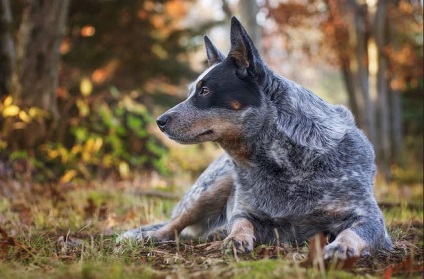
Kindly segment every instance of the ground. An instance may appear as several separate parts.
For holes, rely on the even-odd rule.
[[[381,251],[372,257],[366,257],[339,265],[323,263],[318,255],[325,239],[318,237],[303,247],[289,247],[259,246],[249,255],[222,254],[219,250],[219,242],[206,243],[177,241],[155,245],[151,243],[142,244],[130,243],[121,247],[115,244],[116,233],[139,225],[167,219],[182,191],[175,188],[165,192],[160,188],[168,184],[158,179],[150,176],[126,181],[117,182],[113,180],[59,184],[42,184],[14,180],[0,181],[0,278],[245,278],[423,278],[423,222],[422,185],[408,186],[389,185],[376,187],[376,194],[385,215],[389,232],[395,243],[395,250],[390,253]],[[152,184],[160,185],[155,188],[147,186]]]

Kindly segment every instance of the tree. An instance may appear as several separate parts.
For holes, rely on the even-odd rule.
[[[10,92],[12,72],[13,72],[13,67],[15,60],[15,51],[11,33],[12,14],[10,6],[9,0],[1,0],[0,3],[0,97],[6,95]]]
[[[408,55],[408,61],[418,61],[417,57],[422,51],[422,42],[417,44],[414,38],[418,33],[422,38],[422,30],[416,30],[422,27],[421,7],[418,2],[405,0],[395,1],[379,0],[375,6],[368,6],[365,1],[349,0],[340,1],[332,0],[317,0],[307,2],[293,0],[280,4],[276,7],[268,6],[270,16],[281,26],[280,30],[284,35],[286,26],[305,26],[313,30],[318,25],[323,39],[317,43],[323,55],[327,61],[333,61],[341,70],[349,100],[349,105],[357,120],[357,124],[364,129],[375,148],[380,169],[386,177],[390,177],[390,165],[399,161],[399,156],[402,143],[402,121],[401,96],[398,84],[409,84],[402,89],[410,86],[420,86],[417,82],[422,74],[422,67],[416,64],[401,68],[402,64],[398,61],[400,55]],[[408,22],[408,28],[400,29],[396,26],[401,26]],[[312,47],[304,46],[306,53]],[[408,50],[401,53],[402,48]],[[398,38],[403,38],[401,43]]]
[[[241,20],[243,24],[249,32],[250,35],[253,41],[257,47],[260,52],[261,46],[262,32],[261,27],[257,22],[256,18],[259,11],[259,7],[257,3],[257,0],[248,0],[246,1],[240,1],[239,4],[240,12],[241,16]]]
[[[212,25],[209,21],[195,26],[188,26],[183,20],[190,6],[191,0],[169,0],[153,1],[133,0],[123,1],[83,0],[37,1],[10,1],[11,9],[1,9],[0,23],[13,28],[1,28],[0,33],[1,54],[4,49],[5,41],[11,42],[11,55],[16,48],[16,58],[8,54],[10,65],[0,64],[0,71],[13,68],[12,74],[0,81],[0,88],[9,88],[1,91],[0,106],[0,151],[2,159],[13,161],[16,154],[38,164],[36,173],[49,172],[44,177],[55,179],[62,177],[68,180],[76,174],[89,178],[91,174],[113,173],[128,174],[130,168],[138,169],[166,171],[162,159],[166,151],[160,141],[150,133],[150,126],[154,121],[152,111],[164,104],[168,107],[177,102],[180,81],[196,75],[190,66],[188,53],[200,45],[196,38]],[[3,6],[9,7],[9,0],[0,0]]]
[[[56,91],[59,81],[59,74],[60,56],[59,49],[62,41],[69,4],[68,0],[49,1],[45,0],[38,1],[23,1],[22,8],[22,17],[17,35],[16,52],[16,58],[11,81],[11,95],[15,104],[22,109],[34,108],[44,112],[49,121],[42,120],[30,122],[26,129],[15,129],[12,121],[7,121],[2,131],[9,139],[13,138],[12,145],[31,148],[48,137],[47,132],[50,126],[55,126],[59,116],[56,98]],[[8,88],[9,80],[2,81],[3,87]],[[14,62],[13,55],[8,55],[10,63]],[[7,39],[8,46],[13,49],[11,40]],[[4,6],[7,6],[7,1],[3,1]]]
[[[377,72],[376,89],[378,97],[378,100],[376,105],[378,114],[379,128],[377,140],[380,144],[375,146],[378,148],[377,153],[381,162],[380,164],[383,172],[387,177],[390,172],[391,151],[390,118],[389,87],[389,79],[387,75],[388,65],[387,56],[385,50],[387,46],[387,31],[386,27],[388,23],[387,16],[387,1],[382,1],[378,1],[373,21],[374,21],[372,32],[377,48]],[[396,116],[392,116],[401,118],[401,115]]]
[[[188,38],[202,32],[205,28],[200,25],[194,28],[181,26],[180,21],[187,12],[189,1],[174,0],[160,1],[151,1],[129,0],[124,2],[117,0],[108,1],[94,0],[73,0],[71,4],[68,24],[69,32],[65,38],[67,47],[63,54],[64,64],[64,71],[68,73],[72,72],[76,77],[73,81],[67,77],[65,81],[72,91],[78,88],[82,75],[89,78],[99,91],[112,85],[123,91],[129,90],[140,89],[151,80],[162,78],[164,82],[176,83],[182,79],[194,75],[188,63],[188,52],[193,46]],[[184,46],[181,41],[188,42]]]
[[[189,1],[170,0],[157,2],[133,0],[127,2],[91,0],[87,1],[65,0],[50,2],[45,0],[12,2],[16,18],[21,20],[16,30],[10,30],[11,16],[9,0],[1,0],[2,8],[0,22],[4,28],[0,30],[1,57],[6,63],[1,63],[0,70],[4,79],[0,81],[1,94],[11,93],[15,105],[23,109],[33,107],[43,113],[44,121],[34,121],[27,125],[30,128],[16,130],[13,126],[13,121],[8,121],[2,128],[3,136],[7,135],[15,147],[31,148],[43,141],[66,137],[68,113],[71,108],[69,97],[79,96],[81,80],[89,80],[97,94],[105,93],[112,86],[116,86],[121,91],[139,90],[144,92],[153,93],[175,94],[176,87],[168,86],[174,91],[166,92],[164,84],[176,83],[183,78],[192,77],[194,73],[187,62],[189,49],[196,47],[188,38],[203,32],[209,25],[192,28],[179,25],[180,20],[187,12]],[[55,126],[59,118],[66,120],[60,127]],[[15,31],[16,44],[14,44],[10,31]],[[157,98],[168,102],[173,99]],[[182,39],[186,41],[186,45],[181,44]],[[16,60],[14,54],[16,48]]]

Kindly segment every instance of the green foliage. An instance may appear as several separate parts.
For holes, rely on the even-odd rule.
[[[60,180],[65,183],[78,176],[88,179],[92,178],[93,174],[111,174],[116,173],[122,178],[128,178],[133,170],[150,170],[155,169],[163,174],[167,173],[163,157],[168,153],[159,140],[147,131],[154,119],[145,106],[139,100],[139,95],[134,92],[128,95],[120,94],[116,88],[111,88],[110,93],[104,97],[95,99],[81,95],[75,99],[75,110],[70,122],[69,126],[65,126],[67,138],[62,141],[50,141],[42,144],[35,150],[8,150],[8,142],[3,141],[0,149],[9,155],[7,159],[13,167],[13,162],[24,161],[29,164],[40,180]],[[10,117],[18,117],[19,113],[10,115]],[[17,119],[15,123],[23,122]],[[17,105],[17,112],[21,109]],[[26,129],[25,125],[21,129]]]
[[[84,174],[89,172],[90,168],[98,168],[106,170],[118,170],[121,177],[126,178],[130,175],[130,169],[156,169],[165,174],[166,170],[161,163],[161,158],[167,153],[155,137],[149,134],[147,130],[153,119],[145,106],[137,100],[138,94],[125,95],[122,97],[118,94],[112,94],[107,98],[100,101],[90,102],[88,98],[84,97],[77,99],[79,103],[79,113],[81,117],[76,124],[71,125],[70,132],[74,139],[74,143],[62,152],[63,146],[47,145],[45,150],[51,159],[65,163],[69,161]],[[118,89],[114,88],[110,90],[116,93]],[[80,168],[82,163],[85,168]]]
[[[166,150],[148,128],[154,119],[150,113],[162,104],[167,107],[176,102],[177,86],[181,80],[191,79],[195,74],[190,66],[188,54],[200,44],[194,39],[211,25],[207,22],[191,27],[184,24],[183,19],[189,12],[191,0],[176,1],[170,0],[153,1],[141,0],[118,1],[84,0],[75,0],[70,2],[66,29],[60,49],[61,59],[59,84],[56,92],[58,113],[53,115],[27,103],[25,107],[19,97],[4,96],[0,101],[0,160],[0,174],[21,178],[36,175],[38,180],[59,180],[67,182],[76,177],[90,178],[97,174],[104,175],[117,174],[122,178],[128,178],[133,171],[145,171],[156,170],[163,174],[167,174]],[[19,25],[25,3],[18,1],[12,1],[13,24],[11,29],[15,38],[19,36]],[[31,129],[41,136],[28,140]],[[162,98],[160,103],[155,101]]]

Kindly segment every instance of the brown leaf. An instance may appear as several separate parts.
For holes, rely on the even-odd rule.
[[[393,266],[393,273],[411,274],[419,272],[417,273],[421,273],[424,271],[424,267],[415,263],[413,257],[410,257],[405,260]]]
[[[339,270],[343,269],[345,270],[349,270],[353,269],[358,261],[359,261],[360,257],[354,257],[344,260],[336,260],[332,263],[331,264],[331,268],[334,270]]]
[[[222,241],[214,241],[216,242],[207,243],[208,247],[204,250],[208,251],[215,250],[219,250],[222,243]]]
[[[328,267],[328,263],[324,262],[323,256],[323,252],[322,252],[324,247],[327,243],[327,240],[325,236],[322,232],[321,232],[309,239],[309,252],[307,257],[306,260],[300,263],[300,266],[304,267],[308,267],[312,266],[315,268],[325,269]]]
[[[383,279],[388,279],[392,278],[392,267],[390,266],[385,270],[384,274]]]
[[[1,234],[2,238],[0,241],[0,255],[3,257],[7,255],[10,248],[13,247],[18,247],[20,251],[21,252],[25,252],[30,255],[33,255],[31,247],[29,247],[15,239],[14,237],[10,237],[6,231],[2,228],[0,226],[0,236]]]
[[[102,220],[108,219],[108,209],[106,203],[107,202],[102,202],[102,203],[99,208],[98,217],[101,221]]]
[[[84,206],[84,210],[86,218],[88,218],[94,216],[96,212],[97,208],[97,206],[92,198],[88,198],[87,200],[88,204],[85,208]]]
[[[102,202],[99,207],[92,198],[88,198],[87,201],[88,204],[85,208],[84,206],[84,210],[86,218],[89,218],[95,216],[97,213],[99,220],[103,220],[107,219],[108,212],[108,208],[106,202]]]

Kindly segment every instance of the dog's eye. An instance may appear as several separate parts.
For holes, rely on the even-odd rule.
[[[199,93],[199,95],[204,96],[208,95],[211,91],[210,89],[206,87],[202,87]]]

